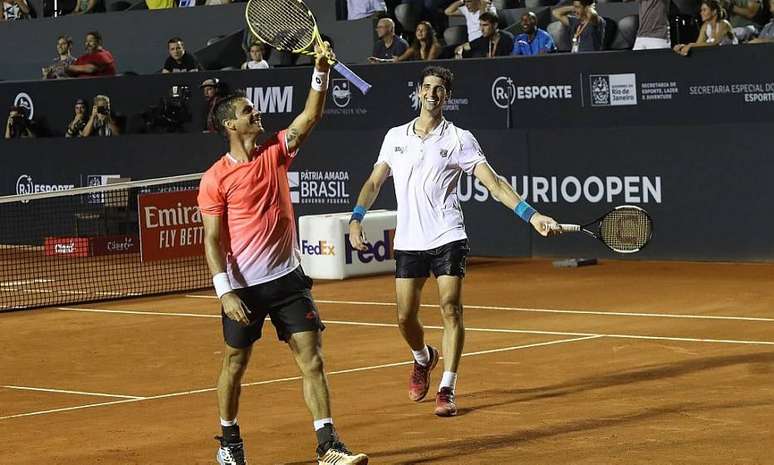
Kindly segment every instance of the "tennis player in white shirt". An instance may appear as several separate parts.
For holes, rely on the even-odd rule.
[[[418,317],[421,292],[431,270],[437,279],[444,330],[443,340],[444,370],[436,398],[435,414],[444,417],[456,415],[455,390],[458,368],[465,337],[463,321],[462,286],[467,256],[469,251],[461,206],[457,194],[458,181],[463,173],[472,174],[503,204],[543,236],[559,233],[555,220],[540,214],[517,194],[506,180],[498,175],[487,162],[475,137],[468,131],[457,127],[443,117],[443,108],[452,93],[453,75],[446,67],[429,66],[423,70],[419,96],[421,104],[420,116],[406,124],[390,129],[384,139],[380,153],[370,176],[361,189],[350,223],[350,242],[355,249],[366,250],[367,240],[364,236],[361,224],[387,178],[393,176],[398,208],[397,226],[394,239],[398,322],[401,333],[413,352],[414,362],[409,381],[409,399],[420,402],[429,391],[430,373],[439,360],[439,350],[425,344],[423,327]]]

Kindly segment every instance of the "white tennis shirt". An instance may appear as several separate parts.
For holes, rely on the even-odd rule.
[[[459,240],[466,239],[463,215],[457,192],[458,182],[463,171],[471,175],[477,165],[486,161],[478,142],[470,132],[456,127],[450,122],[444,119],[424,140],[416,134],[414,127],[417,118],[409,123],[390,129],[384,139],[376,165],[383,163],[387,164],[393,177],[398,209],[394,246],[396,250],[414,251],[429,250]]]

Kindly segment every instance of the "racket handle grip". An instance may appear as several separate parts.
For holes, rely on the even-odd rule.
[[[372,86],[361,78],[345,65],[339,62],[337,62],[333,67],[339,74],[345,78],[350,82],[356,86],[364,95],[368,93]]]
[[[581,226],[576,224],[557,224],[555,229],[558,229],[564,232],[578,232],[581,230]]]

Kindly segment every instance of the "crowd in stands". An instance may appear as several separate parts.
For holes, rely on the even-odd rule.
[[[617,28],[615,21],[600,14],[594,0],[564,0],[556,4],[535,8],[520,8],[518,16],[508,15],[509,7],[521,5],[518,0],[346,0],[347,19],[376,18],[376,39],[372,55],[366,58],[369,63],[391,63],[413,60],[420,61],[441,58],[488,58],[512,55],[527,56],[557,53],[563,33],[568,46],[563,51],[580,53],[607,49],[610,42],[608,28]],[[638,4],[636,39],[626,47],[634,50],[668,48],[685,57],[693,48],[751,43],[774,42],[774,0],[696,0],[696,35],[683,43],[670,43],[670,19],[675,13],[671,0],[636,0]],[[97,31],[90,31],[83,38],[83,52],[76,57],[73,50],[73,39],[66,35],[59,36],[56,43],[56,56],[41,68],[43,80],[115,75],[117,71],[116,59],[104,45],[102,35]],[[107,95],[96,95],[90,103],[82,98],[75,101],[73,118],[64,130],[65,137],[111,136],[121,133]],[[159,70],[163,73],[203,71],[203,67],[193,53],[187,53],[182,37],[171,37],[167,44],[168,57]],[[35,137],[35,122],[26,119],[23,105],[10,108],[4,133],[5,138]],[[257,41],[249,41],[241,69],[265,69],[270,67],[265,46]],[[1,0],[3,5],[2,21],[20,20],[32,16],[28,0]],[[232,0],[144,0],[152,8],[225,4]],[[224,84],[213,78],[204,81],[201,86],[207,111]],[[72,14],[94,13],[96,4],[105,0],[78,0]],[[414,11],[415,24],[410,24],[399,11]],[[465,23],[450,27],[450,20],[455,16]],[[446,34],[454,28],[463,35]]]

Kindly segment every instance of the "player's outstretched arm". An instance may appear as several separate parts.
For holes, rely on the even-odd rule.
[[[286,135],[288,149],[291,153],[300,147],[303,142],[322,117],[328,85],[328,78],[330,67],[330,59],[336,58],[326,41],[323,46],[315,46],[315,69],[313,73],[311,87],[305,105],[304,110],[296,117],[288,128]]]
[[[557,227],[557,223],[553,218],[540,214],[516,193],[506,179],[498,175],[491,167],[488,163],[479,163],[474,170],[474,175],[488,190],[494,198],[514,212],[525,221],[529,222],[537,232],[543,236],[558,234],[561,230]]]
[[[373,169],[371,174],[362,187],[349,224],[350,233],[349,238],[351,244],[354,249],[363,251],[367,249],[367,240],[363,232],[361,223],[368,209],[372,206],[376,199],[384,182],[390,174],[390,167],[385,163],[378,163]]]
[[[249,320],[247,316],[250,311],[237,295],[232,290],[226,270],[225,260],[223,252],[220,244],[221,216],[202,214],[204,230],[204,238],[205,254],[209,269],[213,277],[213,283],[217,294],[223,306],[224,313],[230,318],[245,326],[249,324]]]

